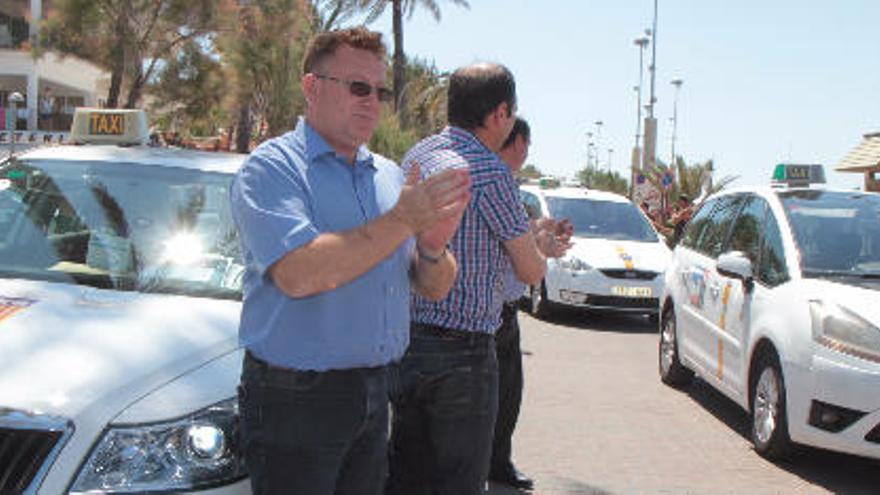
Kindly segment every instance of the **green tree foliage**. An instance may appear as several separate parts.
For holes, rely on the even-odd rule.
[[[312,28],[313,32],[323,32],[341,28],[349,20],[360,11],[359,0],[312,0],[308,5],[311,12]]]
[[[393,74],[393,84],[395,109],[399,108],[401,103],[400,98],[406,79],[406,58],[404,49],[403,18],[405,14],[409,20],[417,7],[421,6],[428,10],[437,22],[441,21],[441,11],[437,0],[357,0],[362,9],[369,12],[366,22],[370,23],[379,18],[390,4],[392,8],[392,26],[394,41],[392,70]],[[447,0],[452,3],[469,9],[468,0]]]
[[[581,185],[588,188],[612,192],[623,195],[627,195],[629,187],[627,179],[621,176],[618,172],[614,171],[601,170],[591,167],[587,167],[577,172],[576,178]]]
[[[174,57],[175,53],[183,44],[207,35],[216,27],[214,14],[220,0],[53,0],[51,13],[41,26],[40,45],[36,50],[37,54],[46,46],[63,54],[72,54],[93,62],[111,72],[111,82],[106,101],[107,107],[118,108],[123,89],[127,88],[128,92],[124,100],[124,107],[132,108],[139,104],[144,87],[153,77],[162,60]]]
[[[185,136],[212,136],[228,123],[230,117],[223,105],[227,87],[221,63],[201,43],[191,42],[183,46],[177,58],[169,59],[159,73],[156,81],[148,86],[147,91],[155,97],[151,107],[151,114],[160,116],[156,122],[160,128],[178,130]]]
[[[404,129],[401,127],[397,117],[393,112],[387,111],[384,112],[373,136],[369,143],[369,148],[373,151],[390,159],[398,163],[400,162],[404,155],[421,137],[412,129]]]
[[[313,32],[315,10],[314,4],[298,0],[252,0],[246,3],[240,3],[234,0],[226,0],[223,19],[226,29],[218,36],[217,45],[221,56],[228,69],[229,90],[231,94],[236,122],[236,150],[247,153],[253,141],[279,135],[293,127],[296,116],[302,113],[305,108],[299,81],[300,71],[299,66],[307,41]]]
[[[682,157],[678,156],[676,159],[676,179],[670,192],[670,197],[675,198],[683,194],[692,200],[704,194],[707,196],[723,189],[739,178],[736,176],[726,176],[717,180],[713,178],[714,168],[714,162],[710,159],[705,162],[688,165]]]
[[[411,128],[420,136],[426,136],[440,131],[447,124],[447,93],[448,83],[446,75],[439,73],[434,65],[419,59],[414,59],[406,64],[406,82],[400,98],[401,104],[398,109],[398,114],[401,125],[405,128]]]
[[[527,164],[522,167],[517,175],[521,180],[538,179],[544,175],[542,171],[532,164]]]

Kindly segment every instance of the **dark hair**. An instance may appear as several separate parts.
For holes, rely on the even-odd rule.
[[[530,127],[526,120],[518,116],[510,133],[502,145],[501,149],[505,149],[512,146],[518,136],[522,136],[527,143],[530,139]]]
[[[681,194],[678,196],[678,200],[682,200],[688,203],[690,203],[690,198],[685,194]]]
[[[447,120],[452,125],[466,129],[472,130],[482,126],[486,118],[502,103],[508,103],[508,112],[512,112],[516,101],[516,91],[514,77],[504,65],[481,63],[457,69],[450,77],[448,89],[448,111]]]
[[[384,60],[387,52],[383,42],[381,33],[368,30],[360,25],[359,27],[324,32],[314,36],[309,42],[302,63],[302,73],[306,74],[312,72],[318,64],[326,58],[332,56],[341,45],[347,45],[353,48],[369,51]]]

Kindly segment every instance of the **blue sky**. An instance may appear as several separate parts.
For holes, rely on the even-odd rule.
[[[672,79],[684,80],[679,94],[676,151],[690,163],[714,158],[717,177],[739,175],[738,185],[767,184],[773,165],[781,161],[825,164],[829,184],[854,188],[862,183],[861,175],[835,172],[831,169],[867,132],[880,131],[880,40],[875,27],[880,24],[880,2],[873,0],[805,1],[783,0],[659,0],[655,116],[658,121],[658,157],[669,160],[674,91]],[[610,147],[612,168],[626,175],[635,138],[639,52],[633,42],[652,22],[654,0],[470,0],[470,10],[439,0],[444,17],[438,24],[426,10],[419,10],[405,24],[405,47],[408,55],[427,59],[444,71],[484,59],[506,64],[517,77],[520,113],[530,121],[534,133],[530,162],[546,172],[570,176],[586,164],[588,132],[596,132],[595,120],[603,121],[599,142],[601,166],[606,164]],[[386,33],[386,41],[391,45],[390,10],[371,27]],[[649,83],[650,48],[646,53],[644,92],[646,103]]]

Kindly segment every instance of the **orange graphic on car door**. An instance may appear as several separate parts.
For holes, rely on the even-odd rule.
[[[730,297],[731,289],[731,284],[729,281],[723,289],[722,300],[722,306],[719,321],[719,328],[724,332],[726,325],[726,314]],[[717,376],[719,379],[723,379],[724,362],[723,354],[724,350],[724,344],[723,337],[719,336],[718,339],[718,359]]]
[[[18,312],[32,305],[35,301],[31,299],[4,297],[0,296],[0,321],[9,318]]]

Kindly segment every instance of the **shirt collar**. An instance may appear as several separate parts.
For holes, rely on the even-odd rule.
[[[336,152],[316,130],[305,121],[304,117],[300,117],[295,131],[296,137],[303,144],[308,161],[313,161],[317,158],[329,154],[341,160],[346,160],[340,156]],[[355,159],[355,166],[363,165],[375,168],[373,155],[369,150],[366,145],[360,145],[356,152]]]
[[[455,139],[463,141],[470,145],[476,146],[494,154],[495,153],[491,150],[470,131],[469,130],[451,125],[447,125],[445,131]]]

